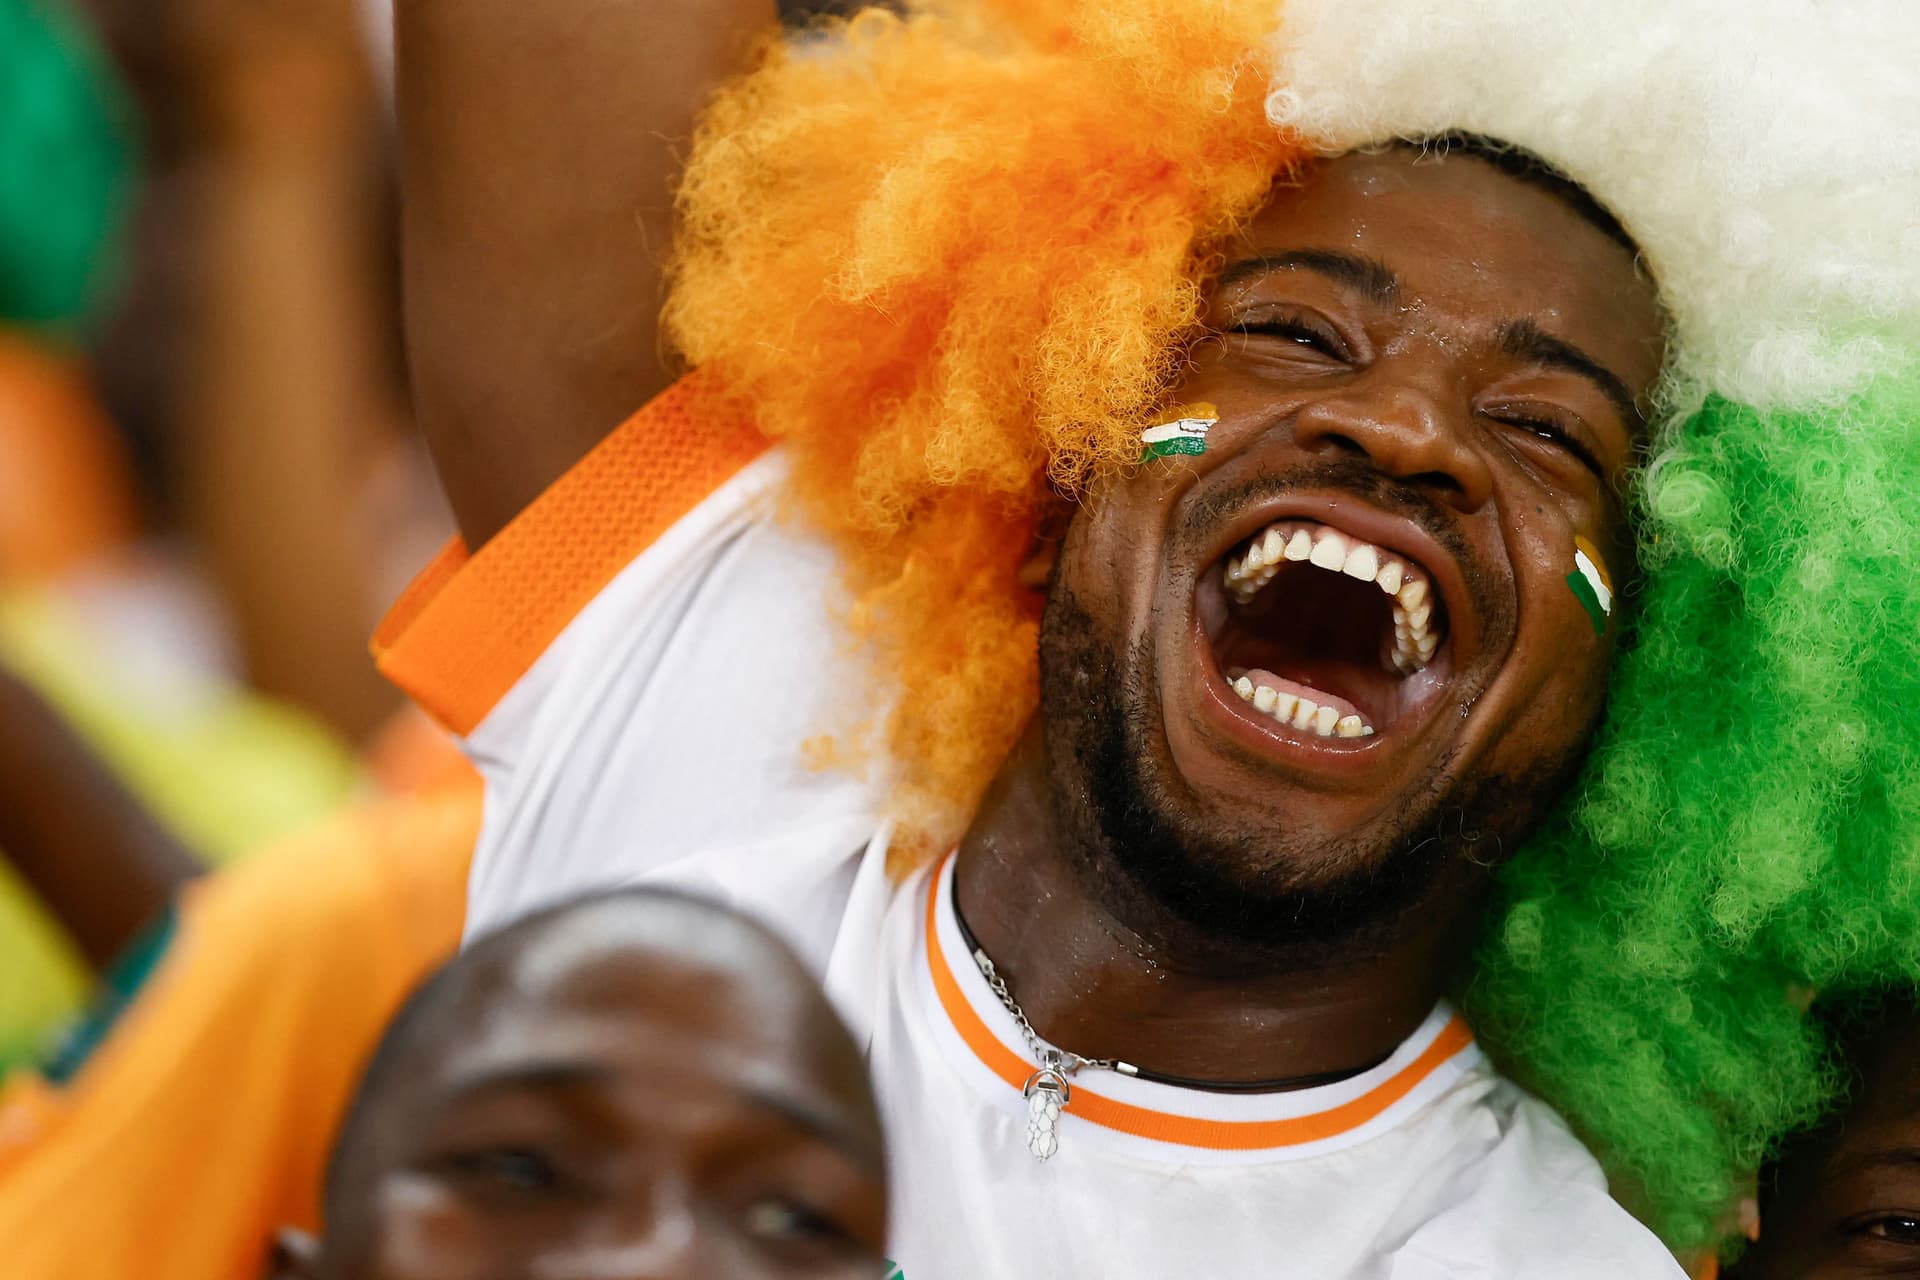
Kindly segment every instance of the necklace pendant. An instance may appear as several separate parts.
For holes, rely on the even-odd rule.
[[[1026,1082],[1023,1092],[1028,1104],[1027,1142],[1029,1151],[1042,1164],[1057,1152],[1059,1144],[1059,1122],[1062,1111],[1070,1100],[1070,1087],[1066,1077],[1059,1068],[1058,1057],[1051,1055]]]

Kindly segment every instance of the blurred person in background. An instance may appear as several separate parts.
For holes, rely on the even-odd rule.
[[[272,1227],[318,1228],[320,1175],[329,1139],[361,1062],[399,996],[450,950],[462,927],[466,868],[478,820],[479,796],[465,765],[444,755],[445,739],[404,718],[367,759],[367,773],[389,799],[360,804],[318,828],[254,854],[251,840],[230,842],[253,856],[229,871],[188,881],[178,866],[162,878],[143,874],[138,843],[97,842],[84,863],[55,852],[51,864],[73,893],[47,895],[58,921],[35,920],[47,939],[64,926],[106,975],[97,1009],[44,1070],[15,1072],[0,1110],[0,1236],[19,1275],[139,1275],[148,1280],[252,1277]],[[202,772],[197,790],[214,796],[255,793],[249,765],[269,779],[301,772],[264,742],[226,769]],[[153,630],[150,614],[103,672],[75,671],[64,701],[99,711],[94,679],[146,661]],[[236,315],[271,321],[272,301],[237,270],[222,297]],[[178,718],[138,739],[154,749],[116,749],[139,766],[181,755]],[[249,225],[245,210],[277,207],[273,184],[227,185],[235,225]],[[94,422],[108,452],[120,456],[111,426],[78,376],[63,384]],[[0,807],[10,786],[49,781],[44,767],[0,772]],[[110,937],[87,923],[103,904],[121,909]],[[140,30],[145,15],[130,8],[106,16]],[[150,76],[154,59],[135,44],[130,63]],[[260,237],[282,247],[265,256],[285,267],[286,239]],[[250,225],[308,225],[302,218],[267,218]],[[123,483],[119,511],[139,507]],[[42,644],[49,661],[72,645]],[[199,356],[222,376],[209,343]],[[21,847],[23,865],[46,850]],[[127,931],[156,911],[128,945]],[[9,944],[8,921],[0,918],[0,945]],[[61,572],[54,579],[65,585],[85,574]],[[338,51],[337,28],[320,45]],[[307,194],[341,188],[314,182]]]
[[[250,694],[217,659],[218,633],[172,566],[180,557],[155,555],[142,518],[144,503],[122,436],[93,393],[83,343],[112,305],[123,259],[118,238],[134,190],[136,117],[127,95],[78,15],[61,4],[0,0],[0,664],[37,690],[172,833],[198,856],[220,860],[324,815],[348,796],[358,770],[340,740],[300,713]],[[50,1025],[79,1006],[90,980],[87,965],[0,859],[0,1068],[36,1057]]]
[[[324,1147],[359,1064],[395,1001],[457,938],[477,804],[461,769],[434,765],[436,738],[360,769],[340,741],[302,715],[248,693],[208,652],[219,648],[142,536],[144,503],[119,430],[94,397],[81,347],[90,325],[111,306],[118,259],[114,238],[132,178],[132,113],[111,71],[71,13],[35,0],[0,0],[0,1075],[0,1226],[8,1275],[251,1276],[275,1223],[312,1223]],[[224,860],[338,808],[363,775],[421,795],[363,806],[228,873],[201,877],[201,859]],[[45,1034],[92,991],[95,1012],[49,1057]]]
[[[398,336],[389,121],[375,40],[385,18],[354,0],[138,0],[85,0],[126,71],[148,121],[150,182],[133,225],[127,300],[96,346],[104,397],[137,442],[161,525],[185,539],[193,568],[209,579],[234,651],[229,663],[260,691],[306,709],[352,742],[364,741],[399,704],[365,655],[365,632],[411,571],[451,529],[408,420]]]
[[[1727,1280],[1881,1280],[1920,1277],[1920,1002],[1910,986],[1826,996],[1815,1003],[1815,1014],[1830,1033],[1833,1066],[1841,1083],[1835,1103],[1817,1123],[1787,1137],[1760,1173],[1753,1247],[1725,1272]]]
[[[653,889],[625,889],[561,905],[477,940],[410,997],[383,1038],[336,1140],[327,1175],[325,1236],[283,1232],[274,1275],[281,1280],[380,1280],[545,1277],[882,1277],[887,1215],[886,1159],[877,1108],[860,1051],[799,958],[761,925],[708,901]]]
[[[17,1070],[0,1089],[0,1234],[9,1278],[54,1280],[83,1275],[111,1280],[256,1280],[276,1228],[318,1231],[322,1177],[330,1144],[360,1071],[394,1008],[421,978],[454,950],[464,921],[464,885],[480,813],[478,786],[458,779],[423,791],[359,803],[321,825],[253,852],[240,863],[145,898],[162,908],[110,971],[95,1014],[43,1070]],[[122,840],[87,848],[61,918],[84,922],[101,901],[128,904],[130,885],[143,885],[138,843]],[[0,789],[10,780],[0,753]]]

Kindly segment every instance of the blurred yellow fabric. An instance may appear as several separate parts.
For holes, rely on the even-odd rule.
[[[198,883],[183,898],[173,939],[137,1001],[69,1087],[57,1090],[31,1077],[16,1078],[0,1098],[0,1240],[6,1241],[6,1275],[24,1280],[93,1276],[172,1280],[257,1280],[275,1226],[316,1227],[321,1182],[333,1134],[364,1063],[394,1009],[415,984],[456,947],[464,919],[466,876],[480,815],[480,787],[471,779],[429,793],[362,804],[316,829]]]

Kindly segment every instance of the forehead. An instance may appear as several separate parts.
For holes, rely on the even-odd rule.
[[[1872,1044],[1861,1051],[1868,1060],[1862,1065],[1860,1086],[1853,1100],[1853,1114],[1841,1141],[1842,1148],[1883,1144],[1891,1138],[1910,1148],[1920,1149],[1920,1013],[1888,1026]]]
[[[1552,191],[1518,179],[1471,155],[1423,153],[1408,147],[1354,155],[1314,163],[1280,186],[1250,223],[1228,256],[1303,248],[1326,249],[1372,259],[1391,270],[1403,285],[1395,302],[1411,327],[1477,329],[1524,317],[1577,340],[1607,361],[1636,391],[1651,383],[1662,359],[1660,310],[1654,286],[1636,266],[1633,253]]]
[[[785,1063],[798,1079],[806,1076],[818,1038],[810,1022],[814,1010],[784,973],[758,971],[743,954],[738,965],[695,960],[656,947],[612,947],[568,956],[558,965],[530,955],[504,973],[478,1016],[463,1020],[442,1042],[432,1079],[449,1088],[478,1072],[508,1070],[521,1061],[550,1059],[559,1051],[612,1072],[643,1071],[664,1053],[729,1075],[761,1062]]]
[[[778,955],[764,948],[740,950],[738,967],[645,947],[617,947],[494,969],[436,1020],[378,1098],[357,1187],[368,1191],[431,1144],[478,1125],[482,1131],[505,1115],[540,1115],[606,1142],[646,1133],[656,1154],[662,1140],[699,1144],[775,1124],[819,1134],[867,1159],[879,1159],[880,1139],[861,1064],[830,1009]]]

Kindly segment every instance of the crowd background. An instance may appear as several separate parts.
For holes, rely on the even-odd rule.
[[[148,1262],[148,1276],[248,1274],[253,1228],[311,1221],[319,1161],[362,1054],[405,989],[454,944],[478,804],[472,778],[451,743],[375,672],[366,639],[388,604],[454,528],[409,417],[399,315],[389,0],[0,0],[0,1188],[0,1235],[115,1153],[126,1198],[94,1197],[103,1221],[149,1188],[188,1176],[170,1161],[194,1142],[226,1156],[212,1180],[236,1199],[223,1213],[201,1197],[207,1249],[197,1254],[172,1221],[176,1258]],[[95,1083],[117,1101],[65,1130],[29,1179],[12,1159],[54,1128],[53,1110],[21,1103],[24,1087],[68,1084],[131,1004],[176,934],[176,903],[213,868],[254,868],[201,898],[197,928],[210,945],[173,959],[185,974],[141,1052],[108,1064]],[[162,1128],[148,1104],[188,1076],[204,1082],[206,1107],[185,1106]],[[230,1270],[207,1266],[225,1232],[239,1246]],[[150,1224],[127,1218],[125,1241],[151,1240]],[[207,1127],[217,1112],[231,1112],[232,1133]],[[36,848],[63,828],[68,844]]]
[[[0,889],[0,1072],[58,1057],[129,938],[118,937],[203,867],[242,860],[336,813],[461,771],[451,749],[375,672],[365,640],[382,610],[452,528],[408,418],[398,319],[388,11],[353,0],[0,0],[0,269],[0,676],[33,689],[178,847],[119,878],[50,885],[24,834],[0,825]],[[0,812],[20,812],[31,797],[60,805],[66,780],[0,768]]]

